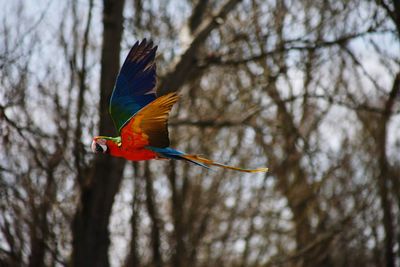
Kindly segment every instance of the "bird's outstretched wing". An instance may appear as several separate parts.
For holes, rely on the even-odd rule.
[[[110,100],[109,111],[117,129],[120,133],[125,124],[131,119],[133,115],[148,104],[156,99],[156,66],[154,61],[157,48],[152,42],[147,42],[145,38],[143,41],[135,43],[131,49],[120,71]]]
[[[164,95],[158,98],[137,112],[121,130],[122,145],[128,148],[138,148],[148,146],[160,148],[164,148],[170,145],[168,134],[168,119],[169,113],[172,107],[177,101],[179,97],[176,93],[169,93],[171,94]]]

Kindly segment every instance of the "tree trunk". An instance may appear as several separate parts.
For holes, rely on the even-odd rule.
[[[146,183],[145,187],[146,195],[146,203],[148,214],[150,218],[151,222],[151,238],[152,260],[152,266],[158,267],[162,267],[163,265],[162,257],[161,252],[161,243],[159,223],[159,218],[158,213],[156,207],[153,184],[151,173],[148,162],[146,162],[145,167],[144,174]]]
[[[109,266],[108,251],[110,242],[108,229],[109,219],[115,195],[119,189],[124,165],[124,161],[116,158],[112,158],[106,155],[98,155],[92,168],[84,177],[78,177],[79,184],[81,191],[80,202],[74,217],[72,228],[73,240],[72,266],[97,266],[95,267]],[[118,1],[105,0],[103,10],[103,41],[101,57],[100,105],[100,133],[103,135],[113,135],[114,126],[108,112],[108,102],[119,70],[120,62],[119,58],[121,49],[120,46],[123,30],[123,14],[124,0]]]
[[[390,197],[390,191],[389,187],[390,181],[390,165],[386,153],[388,132],[387,131],[388,125],[392,114],[392,110],[396,97],[400,90],[400,71],[394,79],[393,86],[390,92],[388,100],[385,102],[384,111],[380,122],[377,139],[377,144],[379,156],[378,161],[380,171],[379,176],[377,181],[379,193],[383,214],[383,225],[385,233],[385,259],[387,267],[395,267],[395,254],[394,250],[395,242],[395,229],[393,221],[392,204]]]
[[[139,176],[138,171],[139,167],[138,163],[133,163],[134,173],[134,185],[132,195],[133,193],[133,198],[131,206],[132,208],[132,213],[130,222],[131,224],[131,236],[129,252],[126,255],[124,267],[140,267],[141,265],[140,257],[139,252],[139,230],[141,217],[139,212],[142,207],[140,201],[140,196],[142,193],[141,184],[142,176]]]

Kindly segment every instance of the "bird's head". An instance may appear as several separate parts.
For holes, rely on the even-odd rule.
[[[94,136],[91,146],[91,148],[94,153],[106,153],[108,152],[107,141],[108,140],[101,138],[103,137],[96,136],[95,138]]]

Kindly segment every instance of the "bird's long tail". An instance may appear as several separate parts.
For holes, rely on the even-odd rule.
[[[210,169],[207,165],[210,165],[237,171],[250,173],[263,172],[267,172],[268,168],[246,169],[231,166],[219,163],[209,159],[204,158],[198,155],[192,155],[181,152],[171,148],[162,148],[148,147],[148,149],[152,150],[157,153],[162,157],[168,158],[175,159],[185,160],[205,168]]]
[[[233,170],[243,172],[253,173],[260,172],[267,172],[268,168],[247,169],[240,168],[223,164],[219,163],[209,159],[204,158],[198,155],[191,155],[185,154],[181,156],[181,157],[187,160],[189,160],[193,162],[207,164],[207,165],[211,165],[219,167]]]

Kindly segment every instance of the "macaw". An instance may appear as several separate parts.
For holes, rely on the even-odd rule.
[[[156,92],[156,71],[155,58],[157,46],[153,46],[153,42],[147,42],[145,38],[143,41],[135,43],[128,54],[124,62],[117,78],[115,86],[110,99],[109,112],[120,135],[117,137],[97,136],[93,138],[91,148],[94,153],[102,153],[117,157],[122,157],[131,161],[138,161],[156,159],[174,159],[187,161],[209,169],[207,165],[211,165],[243,172],[266,172],[268,168],[248,169],[244,169],[221,164],[197,155],[188,154],[169,147],[170,143],[168,135],[168,119],[169,113],[173,105],[177,102],[179,97],[176,93],[171,93],[157,97]]]

